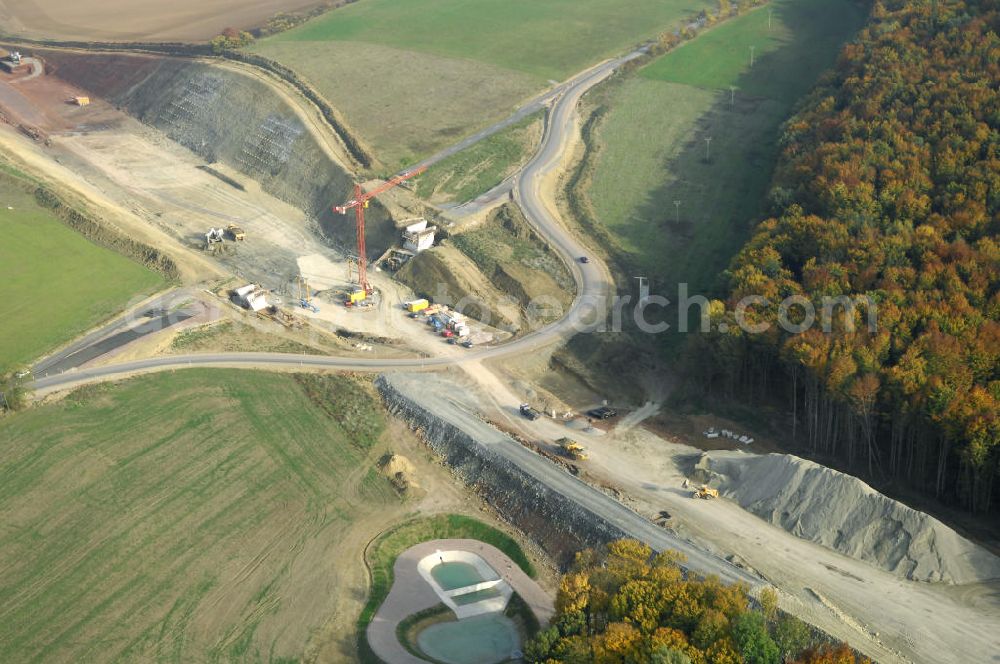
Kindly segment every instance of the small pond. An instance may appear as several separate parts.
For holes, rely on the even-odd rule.
[[[417,635],[417,645],[423,653],[434,659],[447,664],[494,664],[511,658],[517,654],[521,646],[518,632],[514,623],[501,613],[491,613],[455,621],[432,624]]]

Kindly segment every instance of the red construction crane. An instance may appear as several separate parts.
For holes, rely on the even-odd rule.
[[[356,215],[356,223],[359,285],[365,293],[371,293],[371,289],[368,283],[366,272],[367,260],[365,238],[365,230],[364,209],[368,207],[369,200],[411,178],[422,173],[426,170],[426,166],[422,166],[409,171],[405,172],[391,179],[367,193],[363,192],[360,184],[355,184],[354,198],[342,205],[333,207],[333,211],[340,214],[346,214],[349,209],[355,209]]]

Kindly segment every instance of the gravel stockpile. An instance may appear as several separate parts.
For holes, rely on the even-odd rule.
[[[714,452],[699,461],[696,472],[720,488],[724,496],[737,502],[744,508],[800,537],[868,562],[907,579],[962,584],[1000,577],[1000,558],[964,538],[940,521],[885,496],[857,478],[791,455],[775,454],[757,456],[740,453]]]

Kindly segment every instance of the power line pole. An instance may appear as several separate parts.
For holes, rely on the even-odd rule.
[[[768,31],[770,31],[772,26],[772,18],[773,10],[769,8],[768,13]]]
[[[752,45],[749,47],[750,51],[750,67],[752,68],[754,64],[754,56],[755,46]]]
[[[681,202],[680,200],[674,200],[673,203],[675,207],[675,223],[679,225],[679,209]]]
[[[731,97],[731,110],[735,109],[734,108],[735,96],[735,91],[736,87],[734,86],[728,86],[730,87]]]
[[[704,139],[706,143],[706,162],[710,161],[710,144],[712,140],[712,137],[707,137]]]

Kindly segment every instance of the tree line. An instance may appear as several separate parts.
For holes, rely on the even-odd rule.
[[[633,540],[617,540],[601,550],[589,549],[578,554],[574,563],[562,579],[556,600],[556,613],[550,626],[524,645],[525,660],[532,663],[645,664],[775,664],[783,661],[804,664],[856,664],[869,661],[858,657],[844,644],[832,643],[814,633],[805,623],[778,610],[774,589],[763,589],[757,607],[752,605],[745,585],[725,585],[716,578],[696,578],[682,572],[683,555],[675,552],[654,553],[646,544]]]
[[[890,0],[874,3],[869,23],[841,53],[834,71],[809,95],[783,130],[781,153],[769,198],[772,216],[760,224],[728,269],[728,311],[747,296],[763,296],[768,302],[744,310],[750,323],[776,319],[779,301],[797,295],[819,308],[822,298],[846,298],[860,305],[838,308],[829,328],[788,334],[773,326],[763,334],[749,334],[738,325],[693,340],[701,384],[731,397],[788,399],[793,435],[815,453],[835,456],[879,479],[901,481],[980,513],[995,509],[1000,461],[1000,214],[1000,13],[998,0]],[[802,306],[784,310],[787,318],[805,316]]]

